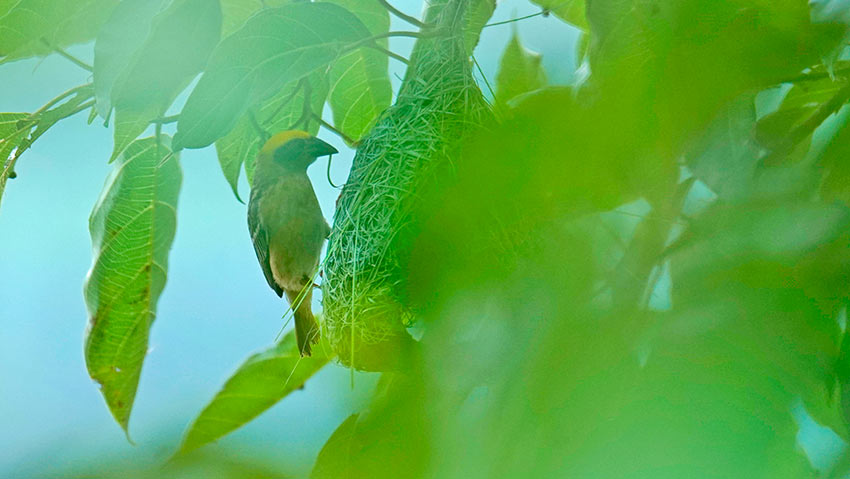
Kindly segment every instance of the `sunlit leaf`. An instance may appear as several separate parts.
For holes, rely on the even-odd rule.
[[[547,84],[547,77],[541,63],[541,55],[526,49],[521,43],[517,31],[515,30],[502,56],[496,79],[496,100],[504,104],[509,100],[521,94],[541,88]]]
[[[326,78],[314,73],[308,78],[284,86],[280,92],[257,108],[246,113],[228,134],[216,141],[215,145],[220,165],[227,181],[237,198],[241,201],[238,191],[238,182],[243,165],[250,185],[253,178],[254,165],[257,153],[262,146],[263,138],[257,128],[262,128],[268,135],[297,127],[314,135],[318,132],[318,122],[311,120],[298,124],[304,117],[304,102],[308,89],[310,96],[310,108],[315,112],[320,112],[328,94],[328,84]]]
[[[549,11],[568,23],[586,31],[588,26],[585,14],[585,4],[586,0],[530,0],[534,3]]]
[[[380,51],[363,46],[343,56],[334,62],[329,72],[329,80],[331,89],[329,102],[332,109],[335,126],[355,141],[360,139],[372,126],[380,113],[390,105],[392,93],[388,70],[388,56]],[[378,35],[389,31],[390,21],[388,11],[377,1],[364,2],[360,0],[329,0],[353,12],[369,30],[372,35]],[[377,45],[387,49],[388,43],[386,39],[376,40]]]
[[[369,36],[369,31],[356,16],[339,6],[327,3],[297,3],[277,8],[264,10],[251,18],[242,28],[225,39],[214,52],[207,70],[190,96],[180,116],[174,147],[187,148],[200,148],[208,145],[227,134],[251,105],[268,99],[280,90],[281,85],[296,81],[312,72],[328,65],[351,45]]]
[[[294,331],[290,331],[276,346],[255,354],[248,358],[228,380],[222,388],[194,421],[185,435],[178,454],[185,453],[216,440],[242,426],[278,402],[289,394],[304,386],[305,381],[326,365],[331,358],[327,355],[331,350],[325,342],[320,343],[314,350],[314,354],[309,357],[302,357],[298,351]]]
[[[176,205],[182,177],[177,157],[169,152],[167,136],[159,144],[153,137],[133,142],[119,158],[92,212],[90,223],[94,260],[85,282],[84,293],[90,316],[85,348],[86,363],[90,375],[98,384],[109,408],[116,420],[126,432],[144,359],[147,353],[149,331],[155,317],[157,301],[165,285],[168,266],[168,255],[176,228]]]
[[[50,53],[53,47],[62,47],[91,40],[97,32],[99,27],[107,18],[112,10],[119,2],[118,0],[21,0],[4,2],[0,8],[0,63],[12,60]]]

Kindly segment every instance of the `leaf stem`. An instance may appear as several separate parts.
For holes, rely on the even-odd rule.
[[[541,10],[540,12],[509,20],[497,22],[487,24],[482,28],[485,28],[507,24],[543,15],[548,15],[549,10]]]
[[[91,72],[93,71],[93,67],[87,63],[81,60],[70,54],[66,51],[60,47],[54,45],[50,43],[47,39],[42,37],[41,40],[46,46],[52,49],[52,50],[81,68]]]
[[[406,14],[402,12],[393,6],[386,0],[377,0],[380,4],[392,14],[401,19],[411,24],[420,28],[426,28],[428,25],[416,18],[412,16]]]
[[[313,118],[323,127],[335,134],[345,141],[348,145],[357,146],[358,142],[354,140],[347,135],[343,132],[339,130],[324,120],[318,115],[314,113],[312,113]]]
[[[385,54],[391,58],[395,59],[407,65],[411,62],[406,58],[389,50],[381,46],[376,43],[370,43],[365,45],[367,47],[381,52]]]
[[[166,116],[155,119],[152,123],[154,123],[158,125],[168,124],[173,123],[178,121],[180,116],[179,114],[175,114],[175,115]]]

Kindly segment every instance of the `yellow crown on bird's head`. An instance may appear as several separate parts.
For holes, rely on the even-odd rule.
[[[265,155],[270,155],[276,151],[279,148],[288,142],[294,139],[307,139],[312,137],[309,133],[299,130],[286,130],[278,133],[272,136],[263,146],[260,151],[260,154]]]

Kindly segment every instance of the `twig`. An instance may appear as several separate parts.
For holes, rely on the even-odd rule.
[[[388,32],[372,36],[353,43],[345,48],[341,53],[342,55],[359,47],[373,43],[377,40],[388,38],[402,37],[411,38],[417,38],[417,39],[430,37],[438,35],[440,30],[434,29],[420,32],[404,31],[398,31]]]
[[[395,59],[407,65],[411,62],[406,58],[393,52],[386,48],[382,47],[376,43],[365,44],[366,47],[374,49],[381,52],[385,54],[391,58]]]
[[[542,10],[542,11],[532,14],[517,18],[514,19],[487,24],[482,28],[485,28],[507,24],[527,19],[543,15],[548,15],[549,10]]]
[[[87,63],[79,59],[68,53],[63,49],[50,43],[46,38],[41,38],[41,41],[48,47],[52,49],[52,50],[73,63],[78,66],[90,72],[93,72],[93,67]]]
[[[474,55],[472,55],[472,57],[473,61],[485,83],[485,84],[493,97],[494,101],[496,97],[496,95],[490,83],[484,73],[483,70],[480,65],[477,61]]]
[[[270,136],[268,132],[260,125],[255,116],[254,112],[249,110],[248,115],[250,121],[252,125],[260,137],[265,141]]]
[[[392,14],[401,19],[411,24],[420,28],[426,28],[428,25],[416,18],[406,14],[402,12],[393,6],[386,0],[377,0],[380,4]]]
[[[335,134],[345,141],[348,145],[357,146],[358,143],[347,135],[322,119],[318,114],[312,113],[312,117],[323,127],[327,129],[331,132]]]
[[[62,93],[49,101],[44,105],[33,113],[29,115],[29,119],[33,119],[51,108],[63,100],[77,93],[93,86],[92,82],[86,84],[77,86],[70,89]]]
[[[152,121],[153,124],[160,125],[173,123],[178,121],[180,116],[179,114],[175,114],[175,115],[166,116],[158,118]]]

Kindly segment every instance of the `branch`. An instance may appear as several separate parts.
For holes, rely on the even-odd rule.
[[[428,25],[416,18],[406,14],[394,7],[386,0],[377,0],[380,4],[392,14],[401,19],[411,24],[420,28],[426,28]]]
[[[542,10],[542,11],[532,14],[517,18],[514,19],[486,24],[483,28],[502,25],[511,23],[543,15],[543,16],[547,16],[549,14],[549,10]]]
[[[93,72],[93,67],[87,63],[75,57],[68,53],[63,49],[50,43],[46,38],[41,38],[41,41],[48,47],[52,49],[52,50],[73,63],[78,66],[90,72]]]

